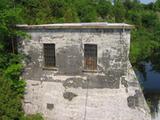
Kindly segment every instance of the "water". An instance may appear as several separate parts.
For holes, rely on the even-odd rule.
[[[144,94],[150,108],[152,117],[152,120],[160,120],[160,73],[156,72],[152,69],[152,65],[149,61],[148,63],[144,63],[146,75],[146,76],[145,80],[143,76],[140,72],[136,72],[137,75],[139,79],[141,84],[142,84],[144,90]]]

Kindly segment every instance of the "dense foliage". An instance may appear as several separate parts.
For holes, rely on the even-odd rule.
[[[16,53],[16,49],[13,46],[13,41],[15,37],[15,36],[19,35],[23,36],[23,33],[14,29],[14,25],[22,20],[22,18],[20,14],[22,9],[18,7],[14,7],[14,3],[9,0],[0,0],[0,120],[42,120],[42,118],[39,114],[31,116],[25,116],[23,111],[22,109],[22,105],[21,101],[22,101],[25,88],[25,84],[24,80],[20,79],[21,72],[23,67],[21,63],[22,55]]]
[[[30,24],[34,24],[68,22],[124,22],[135,25],[135,29],[132,31],[130,59],[133,65],[137,67],[140,71],[141,66],[144,61],[151,61],[155,70],[160,71],[160,60],[159,62],[160,54],[160,0],[158,0],[154,3],[151,3],[147,5],[141,3],[137,0],[0,0],[0,86],[0,119],[5,120],[41,120],[40,115],[30,116],[24,116],[22,108],[21,99],[23,98],[25,83],[20,77],[23,66],[21,64],[22,55],[17,54],[16,50],[13,46],[13,42],[14,38],[18,35],[22,36],[24,34],[21,32],[16,30],[14,26],[19,23]]]

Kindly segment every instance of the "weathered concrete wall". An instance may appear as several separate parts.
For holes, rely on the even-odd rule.
[[[24,101],[24,109],[26,113],[31,114],[39,112],[43,114],[46,119],[51,120],[107,120],[149,120],[150,118],[149,111],[138,83],[137,79],[135,78],[133,70],[129,71],[129,66],[131,69],[128,58],[130,42],[130,30],[114,29],[58,29],[46,30],[39,29],[35,30],[26,31],[31,35],[31,40],[20,40],[20,51],[26,55],[26,59],[25,61],[26,67],[24,70],[23,77],[27,82],[26,93]],[[98,58],[97,62],[98,68],[96,72],[85,72],[83,67],[84,57],[84,44],[88,43],[97,44],[98,48]],[[44,68],[43,51],[43,43],[55,43],[56,53],[56,69],[52,70],[48,70]]]

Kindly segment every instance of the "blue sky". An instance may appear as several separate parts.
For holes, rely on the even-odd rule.
[[[144,3],[149,3],[155,1],[153,0],[139,0]]]

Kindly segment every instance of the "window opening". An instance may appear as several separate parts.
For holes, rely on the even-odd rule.
[[[84,47],[84,68],[87,70],[96,70],[97,68],[97,45],[91,44],[85,44]]]
[[[44,44],[44,63],[45,67],[55,67],[56,63],[55,58],[55,44]]]

